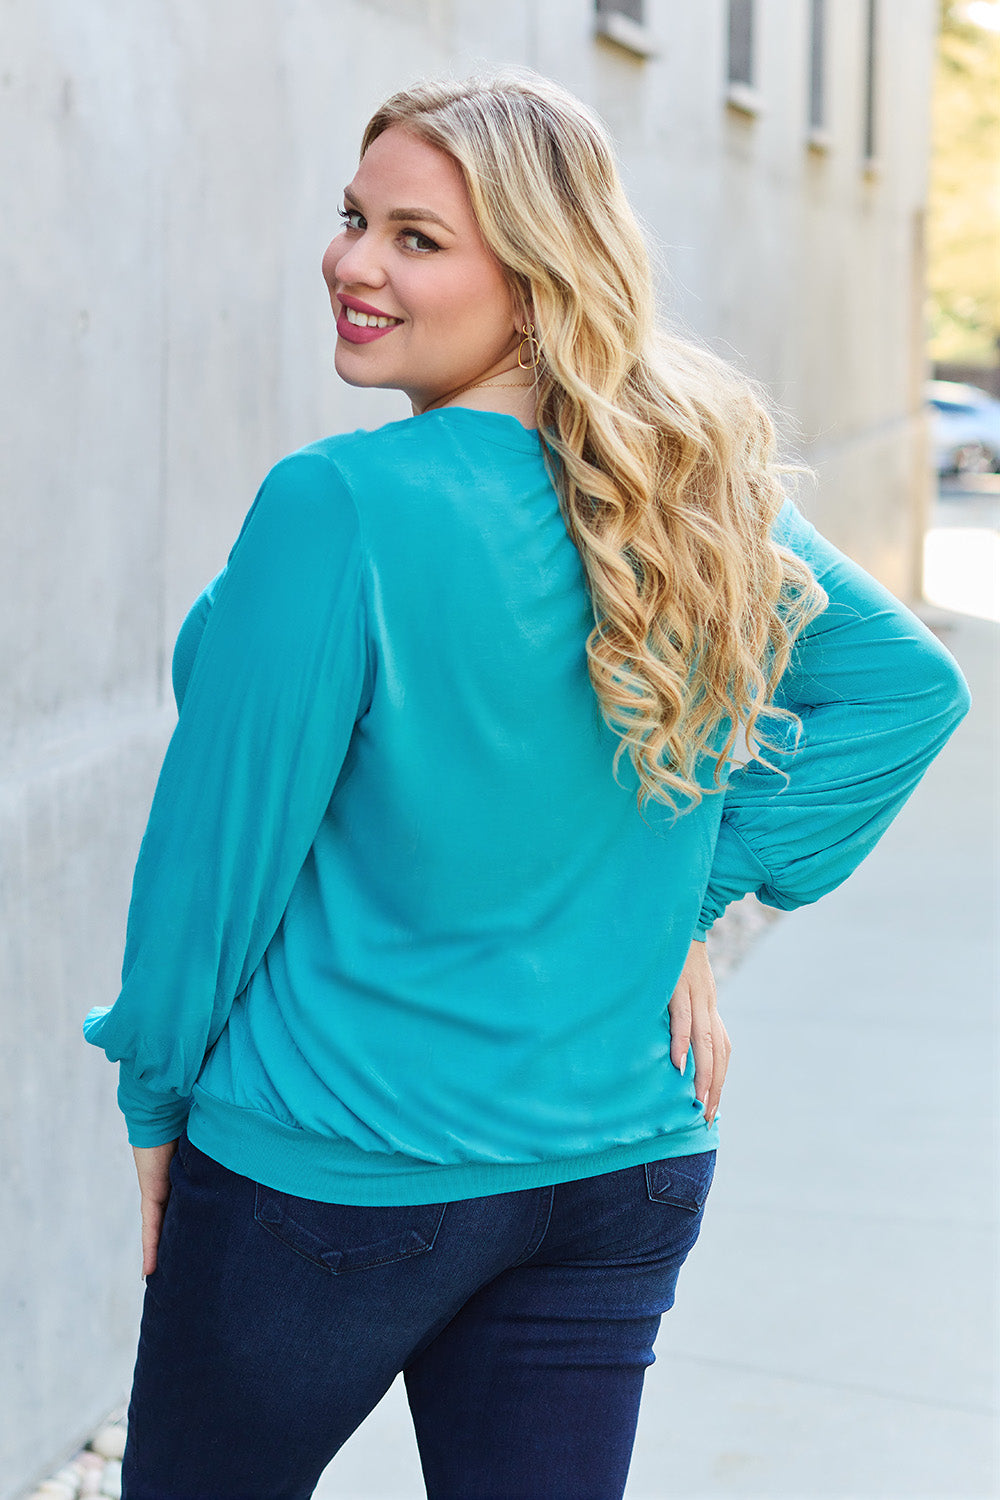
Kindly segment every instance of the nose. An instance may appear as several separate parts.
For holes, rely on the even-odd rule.
[[[366,234],[355,235],[350,238],[345,234],[340,234],[332,241],[325,252],[322,264],[324,277],[332,294],[339,287],[354,286],[379,287],[385,285],[385,275],[372,237]]]

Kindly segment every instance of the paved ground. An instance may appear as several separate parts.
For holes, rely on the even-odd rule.
[[[752,1495],[764,1500],[981,1500],[998,1495],[995,1416],[998,1286],[995,1231],[997,953],[996,948],[997,624],[968,614],[939,612],[934,623],[970,678],[974,711],[866,865],[837,893],[768,927],[746,961],[722,983],[722,1007],[736,1050],[724,1101],[723,1145],[701,1242],[682,1275],[677,1306],[664,1322],[647,1385],[627,1500],[703,1500]],[[937,601],[997,616],[995,580],[982,557],[1000,544],[1000,492],[988,480],[974,493],[943,498],[929,546]],[[316,1493],[318,1500],[417,1500],[424,1492],[399,1382],[335,1460]]]

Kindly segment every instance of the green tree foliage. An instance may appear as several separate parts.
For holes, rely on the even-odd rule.
[[[997,357],[997,340],[1000,336],[1000,33],[973,22],[960,0],[940,0],[940,25],[933,104],[933,132],[928,231],[931,356],[936,360],[992,365]]]

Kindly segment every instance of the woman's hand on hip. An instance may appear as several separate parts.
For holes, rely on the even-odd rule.
[[[169,1165],[177,1147],[177,1140],[154,1147],[145,1148],[133,1147],[141,1198],[143,1277],[150,1275],[156,1268],[157,1250],[167,1202],[170,1192]]]
[[[696,1097],[703,1104],[707,1124],[714,1122],[731,1053],[731,1042],[717,1010],[715,984],[704,941],[692,941],[668,1009],[671,1033],[671,1060],[681,1073],[685,1070],[689,1048],[693,1050],[695,1067],[694,1085]]]

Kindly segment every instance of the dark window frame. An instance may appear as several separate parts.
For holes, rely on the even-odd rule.
[[[878,38],[879,16],[878,0],[866,0],[865,13],[865,64],[863,118],[863,154],[865,163],[871,165],[876,161],[878,152],[878,128],[877,115],[878,93]]]
[[[651,59],[659,55],[659,46],[649,26],[644,0],[595,0],[594,17],[596,37],[610,43],[640,61]]]
[[[599,16],[614,14],[622,15],[639,26],[644,26],[648,23],[645,11],[645,0],[596,0],[596,8]]]
[[[739,85],[748,89],[756,89],[755,29],[754,0],[728,0],[727,15],[727,52],[726,77],[729,85]]]
[[[822,132],[828,128],[827,73],[827,20],[825,0],[810,0],[809,29],[809,77],[808,124],[811,132]]]

